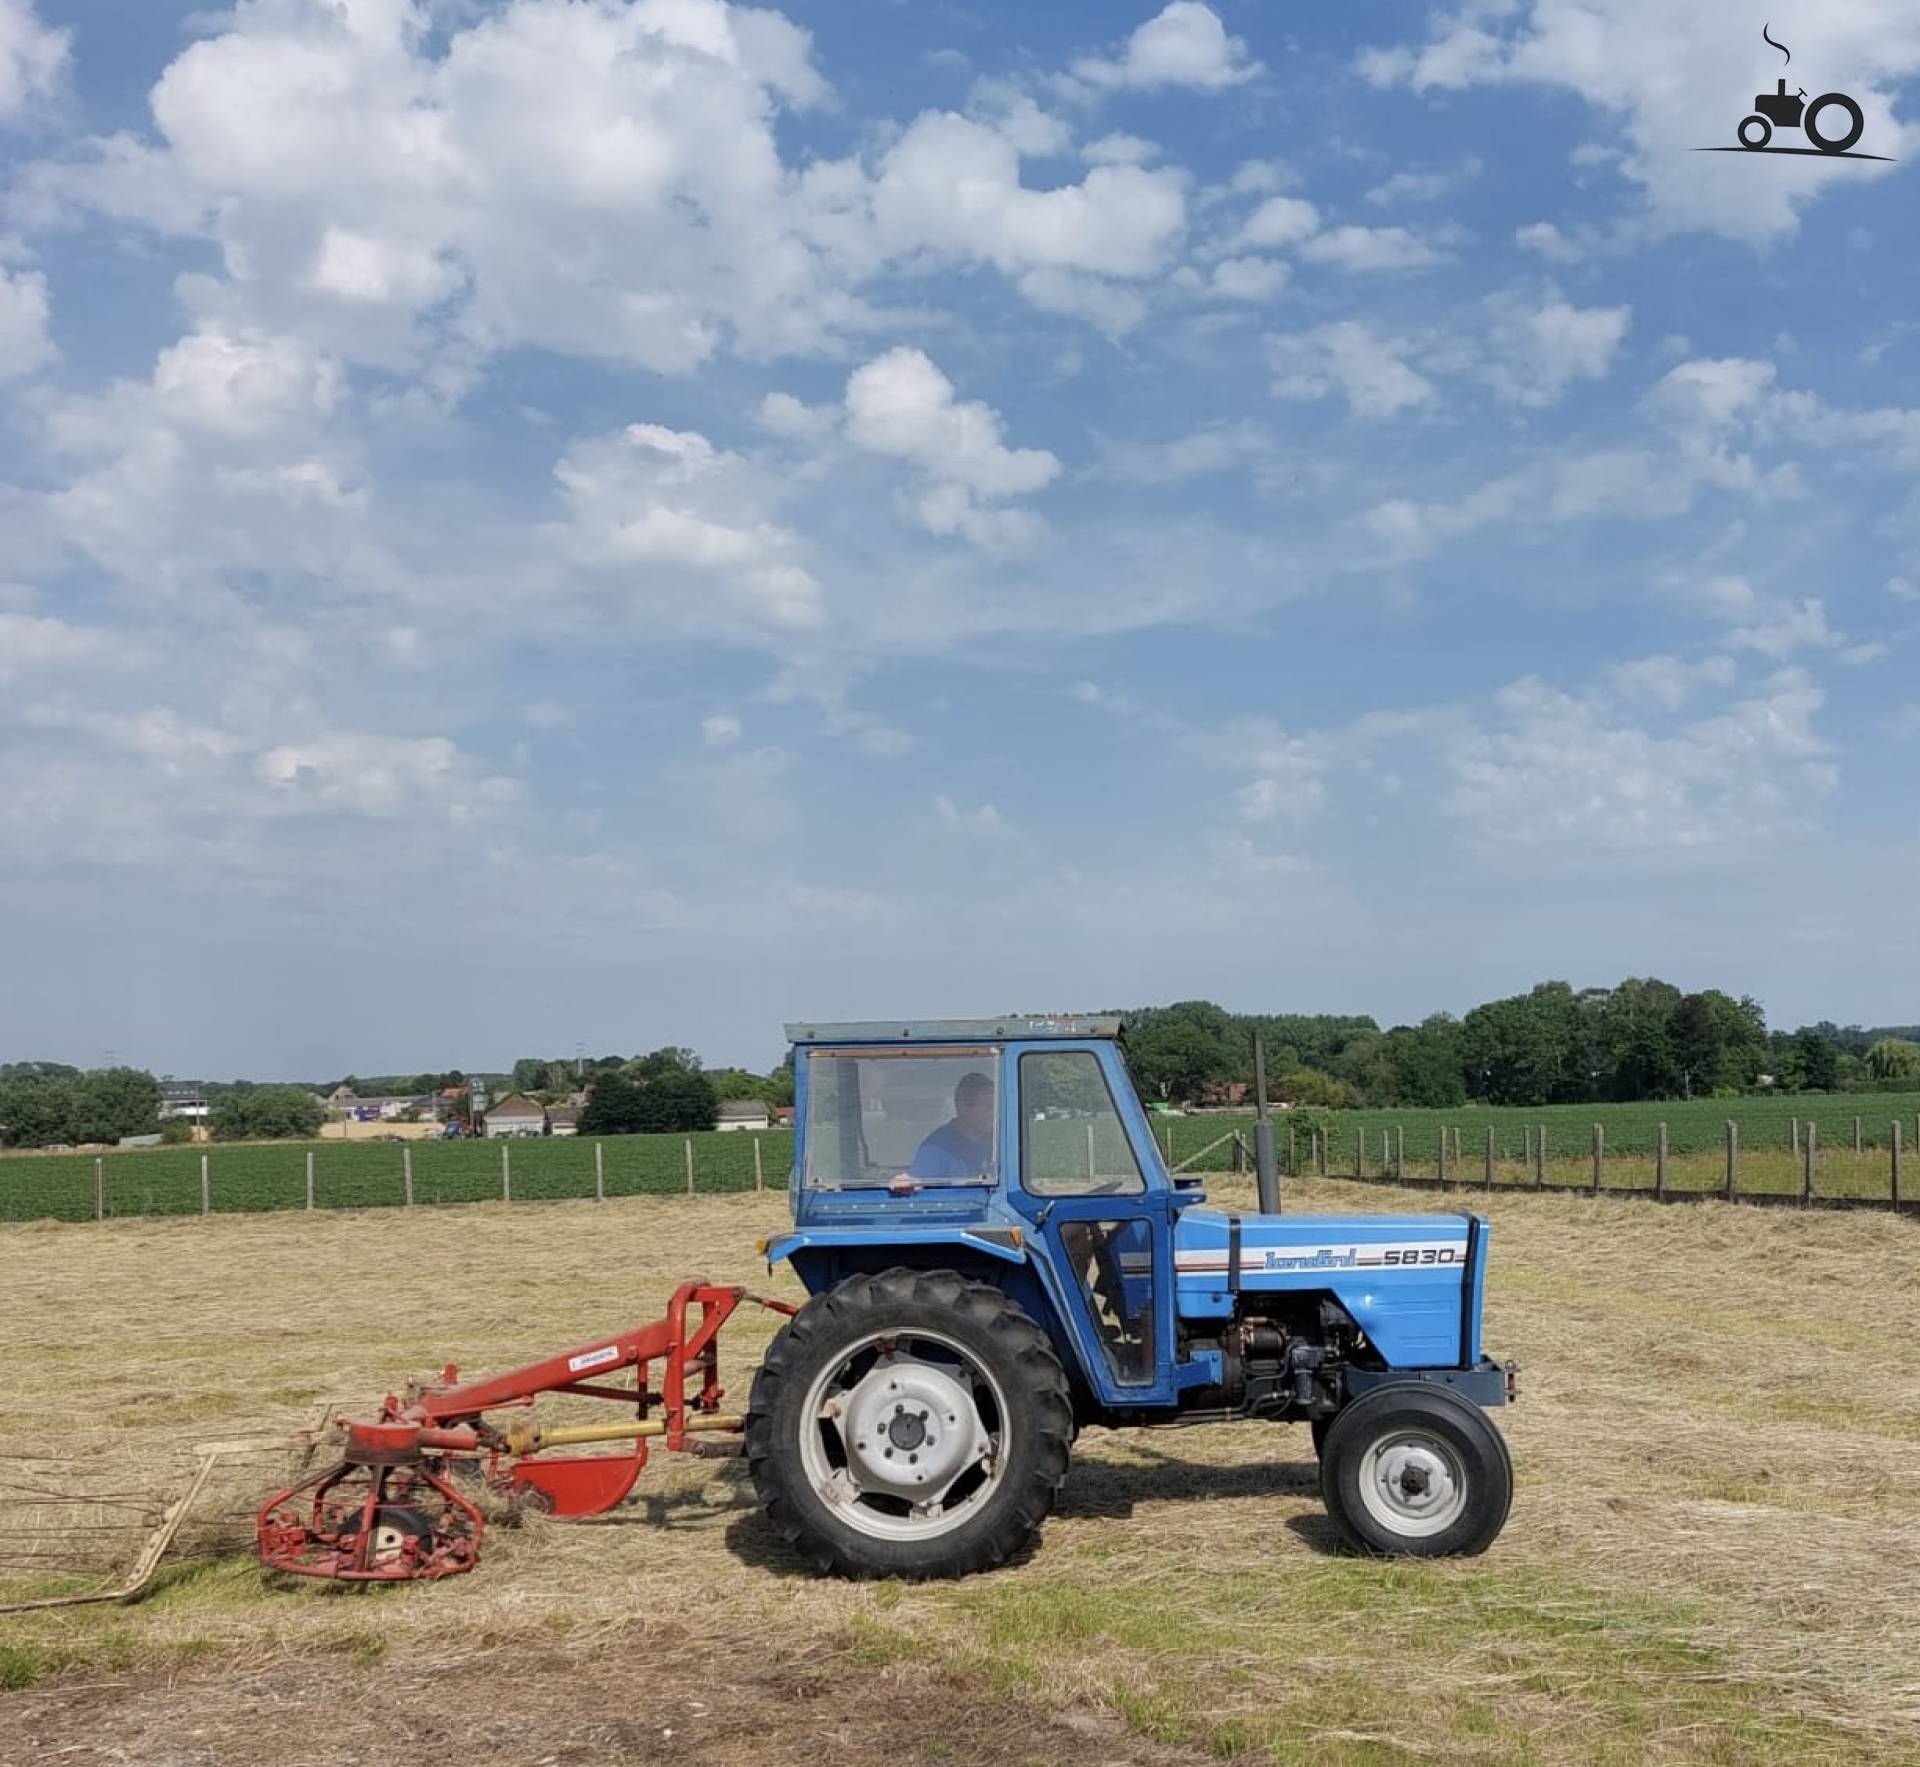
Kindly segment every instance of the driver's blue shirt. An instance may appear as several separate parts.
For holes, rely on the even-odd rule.
[[[926,1180],[969,1178],[981,1176],[992,1164],[991,1138],[975,1139],[965,1134],[956,1118],[929,1134],[919,1147],[908,1169],[909,1176]]]

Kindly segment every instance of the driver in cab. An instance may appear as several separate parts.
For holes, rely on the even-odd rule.
[[[931,1181],[976,1178],[989,1171],[993,1162],[995,1087],[989,1075],[976,1071],[963,1075],[954,1092],[954,1117],[930,1133],[922,1142],[909,1165],[907,1175],[915,1180]]]

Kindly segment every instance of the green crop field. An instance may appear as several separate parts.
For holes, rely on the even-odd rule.
[[[418,1205],[501,1199],[504,1148],[513,1200],[580,1198],[595,1194],[597,1144],[607,1195],[663,1194],[688,1188],[687,1148],[691,1144],[695,1187],[702,1194],[749,1191],[755,1187],[754,1140],[762,1142],[762,1174],[768,1187],[784,1187],[791,1158],[792,1132],[611,1137],[599,1143],[571,1138],[494,1142],[331,1142],[225,1145],[116,1152],[100,1156],[103,1212],[110,1216],[190,1214],[201,1210],[201,1163],[206,1156],[208,1202],[213,1213],[252,1213],[305,1207],[307,1157],[312,1154],[316,1208],[399,1206],[405,1199],[405,1166],[411,1154],[413,1198]],[[0,1161],[0,1220],[89,1219],[95,1210],[95,1157],[87,1155],[19,1155]]]
[[[1477,1179],[1484,1175],[1488,1132],[1494,1133],[1495,1183],[1531,1183],[1530,1138],[1544,1135],[1548,1183],[1589,1183],[1595,1124],[1604,1127],[1605,1188],[1651,1189],[1660,1124],[1668,1125],[1671,1189],[1718,1190],[1723,1184],[1727,1121],[1738,1123],[1742,1193],[1798,1193],[1803,1181],[1804,1141],[1810,1123],[1817,1131],[1816,1195],[1885,1199],[1891,1192],[1891,1124],[1902,1121],[1906,1149],[1920,1148],[1920,1092],[1542,1107],[1313,1113],[1312,1122],[1327,1124],[1326,1168],[1330,1175],[1381,1174],[1399,1157],[1406,1177],[1437,1177],[1442,1133],[1447,1135],[1449,1177]],[[690,1145],[696,1193],[752,1191],[756,1140],[766,1187],[784,1188],[792,1155],[791,1131],[655,1136],[410,1143],[414,1202],[436,1204],[500,1199],[504,1145],[514,1201],[593,1196],[597,1144],[608,1196],[686,1191]],[[191,1214],[201,1210],[201,1161],[205,1154],[211,1212],[248,1213],[305,1207],[307,1156],[313,1159],[316,1208],[396,1206],[405,1201],[405,1149],[390,1142],[326,1142],[128,1150],[100,1156],[103,1213],[112,1216]],[[0,1220],[87,1219],[95,1212],[95,1156],[21,1154],[0,1159]],[[1224,1171],[1233,1160],[1232,1133],[1252,1142],[1251,1113],[1153,1117],[1154,1136],[1174,1164],[1197,1158],[1196,1170]],[[1310,1169],[1313,1153],[1285,1112],[1275,1113],[1275,1133],[1283,1168],[1292,1144],[1294,1170]],[[1084,1159],[1083,1126],[1071,1120],[1047,1124],[1062,1169]],[[1905,1192],[1920,1192],[1920,1169]]]

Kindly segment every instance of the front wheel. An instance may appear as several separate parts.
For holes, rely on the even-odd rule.
[[[1504,1440],[1481,1409],[1446,1389],[1407,1380],[1376,1387],[1339,1413],[1327,1431],[1321,1460],[1321,1486],[1328,1513],[1350,1543],[1363,1551],[1388,1555],[1431,1557],[1479,1554],[1500,1534],[1512,1502],[1512,1467]]]
[[[1772,126],[1768,118],[1754,113],[1743,119],[1737,128],[1737,138],[1741,146],[1750,151],[1764,149],[1771,138]]]
[[[1066,1376],[1044,1332],[1001,1291],[951,1271],[897,1271],[853,1277],[807,1303],[775,1339],[755,1379],[747,1415],[746,1454],[762,1505],[781,1536],[819,1570],[847,1576],[954,1577],[999,1565],[1034,1538],[1066,1474],[1073,1421]]]

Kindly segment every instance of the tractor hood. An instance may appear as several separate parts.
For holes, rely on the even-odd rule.
[[[1489,1227],[1484,1218],[1467,1214],[1263,1215],[1199,1206],[1180,1212],[1173,1234],[1178,1312],[1186,1318],[1229,1318],[1249,1295],[1265,1291],[1322,1291],[1336,1299],[1391,1365],[1408,1368],[1472,1366],[1479,1358],[1478,1325]]]

